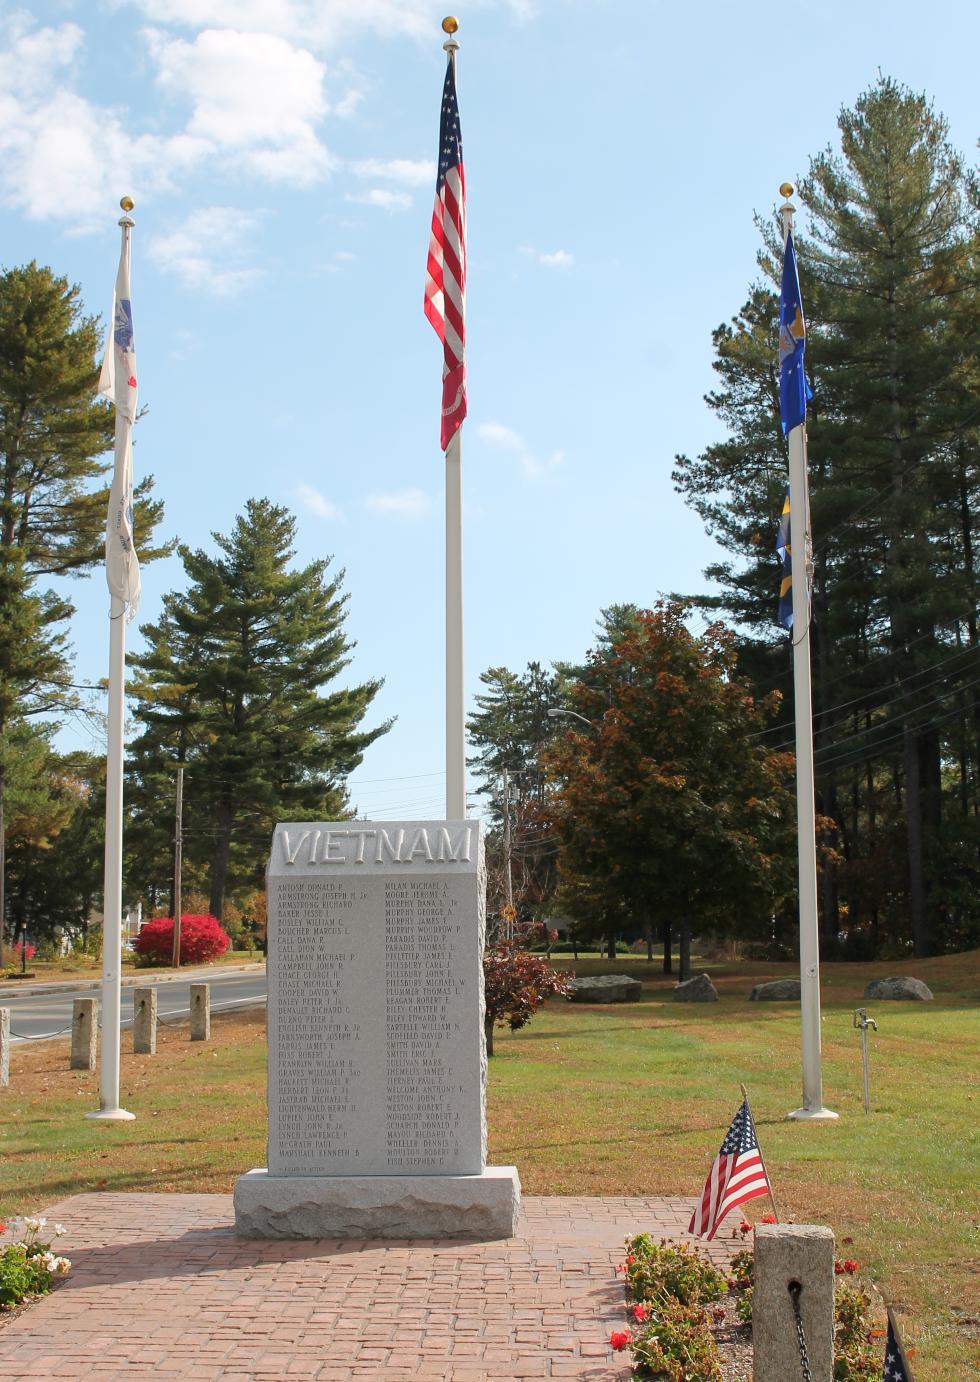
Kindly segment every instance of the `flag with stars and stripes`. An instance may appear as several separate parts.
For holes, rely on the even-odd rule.
[[[804,360],[806,335],[797,265],[791,231],[787,236],[785,244],[780,303],[780,327],[778,348],[780,372],[780,409],[782,430],[786,436],[797,426],[806,422],[806,402],[813,396],[805,374]]]
[[[713,1238],[721,1222],[733,1208],[753,1198],[772,1193],[759,1148],[752,1115],[746,1098],[738,1111],[725,1137],[705,1183],[700,1200],[692,1216],[688,1229],[688,1233]]]
[[[111,483],[105,545],[107,581],[111,594],[127,603],[128,619],[134,616],[141,592],[140,570],[134,543],[132,430],[137,411],[137,377],[130,281],[130,220],[119,222],[124,228],[113,301],[112,316],[99,382],[99,393],[112,401],[115,407],[114,469]]]
[[[882,1382],[914,1382],[905,1354],[897,1324],[890,1309],[887,1310],[888,1326]]]
[[[466,417],[465,336],[466,230],[465,181],[455,80],[455,52],[449,51],[441,114],[438,172],[427,262],[424,311],[442,343],[444,352],[441,427],[441,447],[445,450]]]
[[[791,630],[793,622],[792,585],[792,563],[790,533],[790,494],[787,488],[776,541],[776,552],[781,564],[781,578],[777,616],[779,624],[785,629]]]

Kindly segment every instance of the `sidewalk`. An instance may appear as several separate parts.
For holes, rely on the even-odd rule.
[[[120,981],[122,986],[146,985],[181,980],[195,982],[204,982],[217,976],[230,978],[265,969],[265,960],[224,966],[204,965],[162,969],[149,968],[123,974]],[[72,980],[33,980],[0,982],[0,1006],[4,999],[50,993],[73,991],[96,991],[102,988],[101,976],[89,977],[85,975]]]
[[[48,1223],[63,1222],[69,1233],[58,1245],[73,1261],[73,1271],[51,1294],[0,1327],[0,1378],[110,1382],[142,1376],[205,1382],[290,1382],[293,1378],[335,1382],[370,1376],[388,1382],[506,1382],[510,1379],[558,1378],[608,1382],[629,1377],[628,1356],[609,1351],[609,1330],[625,1325],[623,1286],[615,1271],[626,1234],[641,1231],[683,1239],[694,1201],[690,1198],[525,1198],[518,1237],[500,1243],[371,1241],[255,1242],[234,1237],[231,1195],[84,1194],[46,1210]],[[718,1265],[728,1262],[732,1243],[704,1244]]]

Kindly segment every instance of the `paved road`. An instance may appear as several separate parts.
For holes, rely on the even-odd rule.
[[[211,984],[211,1013],[230,1008],[263,1005],[266,1000],[266,973],[255,970],[243,973],[196,972],[189,980],[155,980],[150,973],[140,983],[158,988],[158,1019],[185,1017],[189,1012],[189,983],[203,981]],[[99,996],[98,990],[89,985],[70,990],[0,998],[0,1006],[10,1008],[12,1043],[54,1035],[71,1026],[73,1001],[77,998]],[[132,1026],[133,988],[125,984],[122,989],[122,1028]]]

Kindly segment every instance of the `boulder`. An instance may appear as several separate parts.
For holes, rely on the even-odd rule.
[[[755,985],[752,990],[750,996],[750,1001],[799,1001],[801,996],[801,982],[797,979],[783,979]]]
[[[642,985],[640,981],[619,975],[600,976],[576,978],[571,980],[572,990],[569,995],[570,1001],[581,1003],[615,1003],[637,1001],[642,994]]]
[[[925,983],[917,978],[905,976],[891,976],[869,982],[864,991],[864,998],[883,1000],[907,1000],[928,1001],[933,999],[933,994]]]
[[[685,1002],[711,1002],[718,1001],[718,994],[708,974],[704,973],[688,980],[675,985],[672,996],[674,1001]]]

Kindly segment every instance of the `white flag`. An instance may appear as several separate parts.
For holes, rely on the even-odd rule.
[[[130,226],[124,223],[122,245],[113,301],[112,321],[99,381],[99,392],[115,403],[115,456],[106,531],[106,575],[110,592],[127,603],[129,619],[135,614],[140,594],[140,572],[134,544],[133,509],[132,429],[137,407],[137,381],[132,310],[130,292]]]

